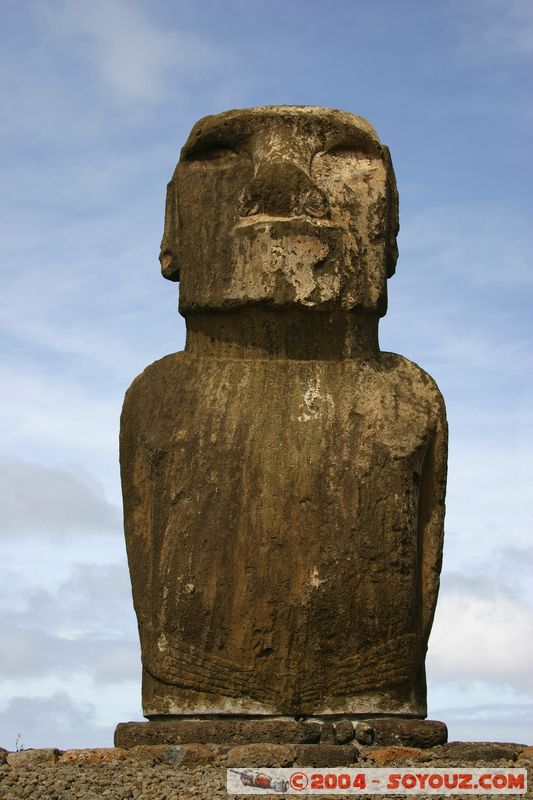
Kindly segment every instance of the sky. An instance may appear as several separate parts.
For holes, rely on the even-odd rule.
[[[119,414],[125,390],[136,375],[157,358],[184,348],[184,323],[177,313],[177,286],[161,279],[158,261],[166,186],[190,128],[199,117],[233,108],[270,104],[312,104],[344,109],[369,119],[392,152],[400,195],[399,263],[389,286],[389,313],[381,323],[380,346],[416,361],[435,378],[447,402],[450,436],[446,537],[440,597],[427,659],[429,717],[447,722],[451,739],[533,742],[533,555],[531,487],[532,438],[531,301],[531,176],[533,5],[529,0],[291,0],[159,0],[2,0],[1,96],[1,218],[0,511],[0,746],[110,746],[116,722],[141,719],[139,647],[123,541],[118,453]]]

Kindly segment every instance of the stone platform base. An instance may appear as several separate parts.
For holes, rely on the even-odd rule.
[[[226,794],[227,768],[242,767],[359,767],[363,768],[386,767],[497,767],[526,768],[528,775],[528,787],[533,787],[533,747],[515,743],[479,742],[454,742],[427,748],[420,748],[397,745],[381,746],[364,746],[353,742],[347,745],[254,743],[227,747],[221,744],[139,745],[128,749],[112,748],[62,751],[55,749],[8,752],[0,748],[0,797],[9,800],[28,798],[35,800],[64,800],[102,798],[108,800],[224,800],[243,796]],[[533,800],[533,790],[529,788],[523,800]],[[468,800],[464,794],[455,800]]]
[[[228,747],[257,744],[280,745],[318,745],[335,747],[351,745],[376,746],[397,745],[425,749],[447,743],[447,727],[442,721],[407,719],[389,717],[349,720],[299,722],[292,720],[233,719],[229,718],[205,719],[173,719],[144,722],[119,723],[115,731],[114,742],[116,747],[127,749],[142,745],[180,745],[194,743],[224,745]]]

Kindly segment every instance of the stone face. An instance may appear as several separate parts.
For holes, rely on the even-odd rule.
[[[181,280],[180,309],[187,319],[186,351],[159,360],[134,381],[125,398],[121,425],[121,465],[127,549],[142,650],[144,712],[146,716],[228,714],[298,717],[336,714],[426,715],[424,659],[437,597],[442,548],[446,460],[446,424],[443,400],[433,381],[421,368],[401,356],[379,351],[376,325],[386,309],[386,280],[396,264],[397,196],[390,156],[367,121],[348,113],[307,107],[274,107],[232,112],[204,119],[192,130],[169,188],[161,260],[164,275]]]
[[[192,311],[232,308],[258,302],[276,307],[297,306],[306,308],[374,311],[385,306],[387,276],[393,273],[397,255],[395,237],[398,229],[396,184],[388,151],[367,121],[348,113],[319,108],[264,107],[230,112],[201,120],[191,132],[169,187],[161,261],[165,276],[181,279],[180,308],[185,315]],[[216,218],[207,221],[216,201]]]

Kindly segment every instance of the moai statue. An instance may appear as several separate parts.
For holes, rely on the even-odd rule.
[[[134,381],[125,398],[121,431],[121,461],[127,549],[142,649],[144,714],[148,717],[215,715],[320,719],[379,715],[423,718],[426,714],[425,656],[437,598],[442,549],[447,446],[444,402],[434,382],[419,366],[398,355],[379,351],[378,322],[387,307],[386,284],[397,262],[398,198],[390,154],[368,122],[349,113],[315,107],[275,106],[233,111],[204,118],[194,126],[168,188],[161,262],[164,277],[180,282],[180,311],[187,323],[186,349],[153,363]]]

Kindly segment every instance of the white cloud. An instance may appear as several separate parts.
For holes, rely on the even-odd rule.
[[[504,703],[500,704],[490,703],[474,706],[463,705],[458,707],[446,707],[436,708],[430,717],[445,721],[448,727],[450,741],[487,741],[514,742],[528,744],[533,743],[533,703],[524,702],[520,703]]]
[[[47,697],[14,696],[0,713],[0,728],[3,732],[3,740],[0,744],[7,749],[15,750],[17,745],[25,748],[58,747],[65,749],[79,747],[112,746],[112,726],[98,725],[95,720],[95,707],[91,702],[75,701],[64,691],[58,691]]]
[[[16,148],[28,141],[25,155],[32,161],[37,152],[36,167],[40,161],[40,144],[50,147],[47,158],[85,149],[92,151],[104,142],[119,140],[122,146],[129,133],[135,135],[156,124],[159,137],[168,133],[168,125],[161,126],[161,115],[170,112],[173,132],[180,126],[175,117],[185,114],[200,92],[216,98],[229,79],[238,82],[235,53],[215,35],[187,30],[180,14],[171,9],[169,18],[158,5],[126,0],[82,0],[73,4],[67,0],[38,0],[18,10],[16,24],[9,31],[4,44],[1,65],[5,79],[0,84],[0,103],[10,110],[3,121],[3,133]]]
[[[533,281],[529,257],[533,243],[533,238],[527,215],[509,211],[508,205],[480,200],[477,204],[456,202],[452,205],[434,205],[403,216],[400,239],[401,257],[407,265],[415,261],[420,263],[431,276],[431,283],[435,289],[435,278],[440,281],[443,273],[448,286],[455,277],[461,286],[468,287],[486,292],[487,288],[502,286],[507,289],[531,286]],[[421,279],[418,272],[415,279]]]
[[[157,105],[175,93],[184,93],[188,78],[196,73],[205,74],[228,63],[228,54],[226,49],[193,33],[156,22],[139,4],[120,0],[86,0],[75,4],[64,2],[44,6],[47,20],[51,33],[63,39],[99,77],[103,85],[117,99],[129,104]]]
[[[24,535],[40,536],[45,530],[50,537],[71,537],[89,533],[107,534],[120,528],[120,511],[106,499],[100,484],[90,475],[80,468],[51,466],[25,461],[14,456],[4,456],[0,461],[0,506],[2,510],[2,537],[10,537]]]
[[[69,576],[51,588],[28,586],[18,571],[14,569],[0,571],[0,672],[5,680],[12,678],[22,681],[50,676],[59,676],[69,679],[81,675],[91,676],[95,684],[114,683],[120,684],[140,678],[140,652],[127,565],[122,563],[105,565],[78,564],[73,567]]]
[[[46,588],[28,584],[25,574],[13,569],[0,571],[0,670],[4,710],[0,712],[0,727],[3,737],[2,746],[13,747],[19,731],[26,747],[53,746],[65,747],[88,746],[110,746],[115,722],[140,718],[139,698],[141,671],[140,652],[127,566],[122,563],[109,565],[75,564],[69,575],[54,586]],[[71,698],[94,698],[91,704],[75,701]],[[45,578],[51,570],[45,565]]]
[[[510,688],[517,693],[526,692],[533,696],[533,674],[530,667],[533,662],[533,607],[517,592],[513,594],[512,587],[502,587],[499,581],[490,578],[483,580],[483,564],[472,564],[472,573],[455,574],[439,599],[434,627],[430,642],[428,662],[428,671],[435,683],[464,684],[481,682],[486,684]]]
[[[126,562],[102,565],[92,564],[75,564],[66,578],[49,588],[24,584],[24,573],[14,569],[0,571],[0,611],[11,624],[20,627],[35,627],[67,637],[73,638],[84,634],[95,637],[136,639],[136,629],[134,621],[129,574]]]
[[[456,13],[463,15],[467,9],[473,15],[473,19],[465,20],[463,28],[463,45],[475,56],[486,53],[499,53],[514,56],[529,56],[533,54],[533,7],[530,0],[476,0],[466,6],[460,0],[452,5]]]
[[[498,547],[498,552],[503,562],[509,570],[509,576],[516,585],[516,581],[527,580],[533,571],[533,545],[521,546],[511,544]]]
[[[140,682],[140,652],[138,643],[102,638],[94,638],[87,635],[77,638],[66,638],[35,628],[16,627],[8,621],[2,621],[0,625],[0,672],[4,680],[16,678],[20,682],[30,678],[42,678],[48,675],[71,678],[81,674],[91,676],[95,684],[108,683],[116,683],[121,684],[129,680],[136,679]]]
[[[107,503],[115,506],[113,527],[116,532],[121,506],[118,453],[119,420],[124,391],[142,365],[135,365],[135,356],[130,364],[117,365],[115,373],[111,371],[112,341],[109,347],[110,364],[94,364],[88,355],[70,353],[60,351],[61,341],[57,339],[58,352],[40,352],[37,339],[31,347],[14,346],[11,355],[0,368],[0,382],[3,387],[0,397],[0,434],[6,454],[2,458],[41,463],[43,481],[47,478],[46,468],[59,469],[66,481],[77,480],[87,484],[86,476],[100,500],[103,486]],[[15,469],[20,491],[28,497],[34,492],[30,481],[25,487],[21,471],[23,465]],[[54,323],[51,322],[47,332],[54,339]],[[111,521],[109,509],[99,518]],[[22,515],[21,520],[33,513],[30,507]],[[17,350],[22,351],[20,357],[16,357]],[[62,514],[61,507],[56,512]]]
[[[441,590],[427,660],[429,717],[444,720],[448,726],[450,740],[533,742],[533,677],[531,671],[533,660],[533,643],[531,637],[533,622],[533,595],[530,591],[527,562],[529,548],[497,546],[491,549],[487,539],[485,548],[470,549],[458,547],[456,555],[463,570],[443,571]],[[525,553],[525,562],[519,567],[520,555]]]
[[[383,348],[403,353],[423,365],[437,380],[452,411],[455,405],[468,406],[469,419],[478,420],[496,410],[500,416],[492,429],[497,431],[501,420],[507,427],[510,421],[518,428],[517,412],[531,424],[531,400],[526,397],[530,390],[531,334],[527,296],[532,284],[529,254],[533,249],[533,237],[526,216],[481,201],[475,205],[436,206],[412,213],[402,220],[401,259],[397,275],[389,284],[390,310],[382,325]]]
[[[525,440],[521,447],[504,427],[503,436],[498,430],[497,420],[494,428],[471,425],[470,429],[465,425],[459,441],[457,433],[453,435],[450,453],[443,577],[443,586],[446,590],[449,574],[469,572],[468,582],[472,583],[478,580],[490,586],[495,581],[501,589],[512,586],[533,606],[533,586],[531,580],[531,566],[526,559],[520,564],[501,549],[511,548],[521,552],[527,547],[531,539],[531,514],[532,492],[529,463],[533,460],[531,451]]]

